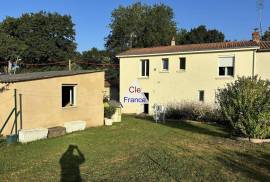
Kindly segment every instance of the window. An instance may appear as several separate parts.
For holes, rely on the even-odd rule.
[[[204,92],[205,91],[201,90],[199,92],[199,101],[204,102]]]
[[[186,68],[186,59],[187,58],[183,57],[181,58],[180,59],[180,70],[185,70]]]
[[[220,58],[219,59],[219,76],[234,76],[234,57],[222,57]]]
[[[145,77],[149,76],[149,60],[141,60],[141,76]]]
[[[75,106],[75,85],[62,85],[62,107],[68,107]]]
[[[162,61],[162,67],[163,71],[168,71],[169,69],[169,59],[167,58],[163,58]]]

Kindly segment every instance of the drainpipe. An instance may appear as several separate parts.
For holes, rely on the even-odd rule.
[[[255,62],[256,58],[256,50],[253,51],[253,56],[252,69],[252,77],[256,76],[255,75],[255,64],[256,60]]]

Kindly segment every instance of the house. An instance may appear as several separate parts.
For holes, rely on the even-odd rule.
[[[15,99],[14,94],[16,88],[16,94],[18,118],[17,126],[19,130],[21,127],[20,119],[22,119],[22,129],[49,128],[49,127],[62,126],[67,122],[78,121],[86,121],[86,127],[103,125],[104,121],[103,95],[104,89],[104,72],[98,71],[53,71],[49,72],[40,72],[10,75],[4,75],[0,76],[0,127],[2,127],[15,105]],[[13,113],[2,133],[4,135],[8,135],[12,129],[15,117]]]
[[[123,106],[123,113],[146,113],[153,114],[153,107],[155,104],[160,105],[166,105],[172,103],[186,101],[204,102],[211,105],[215,104],[217,89],[224,87],[225,84],[236,80],[238,76],[249,76],[258,75],[264,79],[270,79],[270,41],[261,41],[258,32],[253,32],[251,41],[226,42],[183,45],[176,45],[173,40],[171,46],[166,46],[146,48],[136,48],[128,50],[117,55],[120,61],[120,101]],[[129,92],[143,92],[149,103],[141,102],[133,103],[126,99]],[[139,86],[134,86],[135,80]]]

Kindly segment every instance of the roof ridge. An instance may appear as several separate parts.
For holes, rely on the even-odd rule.
[[[242,40],[238,41],[229,41],[217,42],[201,43],[184,44],[180,44],[173,46],[169,45],[157,46],[146,47],[136,48],[131,48],[125,51],[134,50],[147,49],[158,48],[173,47],[187,46],[198,45],[216,44],[220,44],[223,43],[227,44],[234,43],[240,43],[251,42],[256,43],[255,41],[249,40]],[[266,41],[261,41],[264,42]]]

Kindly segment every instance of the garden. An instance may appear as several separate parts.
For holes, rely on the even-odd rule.
[[[93,128],[59,137],[23,144],[15,144],[7,146],[4,142],[0,142],[0,181],[121,181],[270,181],[270,143],[264,142],[259,144],[248,141],[236,140],[237,137],[252,139],[269,139],[269,111],[270,95],[269,82],[257,78],[243,77],[225,87],[218,93],[219,108],[212,108],[201,103],[185,103],[168,105],[166,123],[155,123],[152,118],[139,118],[133,115],[124,115],[121,122],[108,126]],[[104,117],[111,117],[116,110],[107,106]]]

